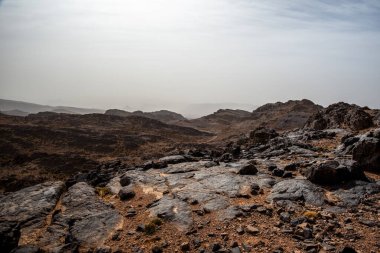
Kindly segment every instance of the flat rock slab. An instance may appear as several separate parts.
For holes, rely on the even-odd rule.
[[[153,205],[147,210],[151,216],[157,216],[161,218],[165,218],[173,223],[178,229],[183,230],[190,229],[193,223],[190,205],[197,203],[206,212],[216,212],[220,214],[221,220],[225,220],[232,219],[242,213],[231,205],[231,198],[239,197],[242,190],[250,187],[254,182],[261,187],[270,187],[277,181],[271,176],[266,174],[250,175],[239,175],[238,171],[245,163],[236,163],[234,166],[223,164],[209,168],[205,168],[205,162],[187,162],[178,164],[170,164],[167,168],[161,169],[151,169],[147,171],[128,171],[126,175],[131,178],[132,182],[142,188],[145,193],[150,193],[155,195],[160,200]]]
[[[63,182],[47,182],[30,187],[28,187],[16,192],[9,193],[0,197],[0,237],[1,239],[0,246],[5,253],[16,247],[21,237],[26,237],[30,234],[46,225],[47,217],[54,209],[65,187]]]
[[[284,200],[287,201],[303,201],[308,204],[318,206],[324,205],[326,200],[325,195],[323,189],[315,185],[307,180],[299,179],[291,179],[289,180],[285,180],[280,182],[275,185],[272,190],[270,195],[268,196],[268,200],[275,202]]]
[[[47,215],[53,210],[64,188],[64,182],[48,182],[25,188],[19,191],[10,193],[0,197],[0,223],[7,221],[15,221],[19,223],[23,229],[24,228],[32,225],[39,224],[45,220]]]
[[[69,188],[67,192],[63,195],[61,206],[61,212],[55,215],[51,224],[36,245],[47,251],[78,250],[93,250],[103,245],[106,240],[110,237],[115,230],[122,227],[123,219],[121,215],[111,206],[103,202],[96,194],[94,188],[83,182],[76,184]]]
[[[192,227],[193,223],[192,217],[192,213],[191,209],[187,203],[178,199],[169,196],[165,196],[151,206],[149,211],[151,217],[158,217],[167,221],[173,222],[181,231],[188,231]]]
[[[379,182],[377,183],[370,183],[362,181],[355,181],[353,187],[348,189],[340,189],[336,191],[332,192],[339,200],[338,206],[343,207],[353,207],[358,205],[363,200],[365,196],[373,195],[379,193],[380,193],[380,186]]]

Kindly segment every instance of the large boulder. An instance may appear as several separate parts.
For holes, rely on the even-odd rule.
[[[337,184],[346,181],[360,179],[366,179],[362,169],[358,165],[357,163],[351,160],[343,160],[339,161],[335,160],[329,160],[331,161],[326,161],[322,163],[314,165],[310,167],[305,170],[305,175],[309,181],[317,184],[326,185]]]
[[[358,162],[358,163],[363,169],[368,170],[380,172],[380,129],[376,129],[375,131],[367,133],[365,137],[361,138],[354,146],[352,150],[353,159]]]
[[[243,175],[256,175],[258,171],[258,170],[255,165],[248,163],[243,165],[239,168],[238,173],[238,174]]]
[[[368,132],[362,135],[354,136],[349,136],[343,139],[341,145],[337,148],[336,153],[339,155],[348,155],[352,154],[353,160],[357,161],[359,167],[365,170],[369,170],[377,172],[380,172],[380,128],[373,130]]]
[[[299,179],[288,179],[290,180],[285,180],[278,183],[274,186],[269,196],[268,195],[268,200],[273,202],[284,201],[303,201],[308,204],[318,206],[324,205],[325,201],[325,197],[323,189],[320,188],[307,180]]]

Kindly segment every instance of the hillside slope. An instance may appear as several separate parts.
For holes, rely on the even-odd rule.
[[[155,120],[138,116],[124,117],[100,114],[89,114],[83,115],[61,114],[47,112],[21,117],[11,116],[0,114],[0,151],[1,155],[0,162],[1,169],[0,181],[4,186],[16,182],[19,186],[24,181],[32,183],[43,181],[50,176],[57,179],[63,179],[75,172],[91,169],[94,169],[99,162],[117,159],[123,160],[127,164],[139,163],[153,157],[159,157],[172,150],[178,145],[184,145],[189,142],[195,143],[205,138],[209,138],[210,134],[186,127],[171,125]]]

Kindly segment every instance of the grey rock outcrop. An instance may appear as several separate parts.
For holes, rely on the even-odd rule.
[[[339,155],[348,155],[352,154],[353,160],[357,161],[358,165],[364,170],[376,171],[380,171],[380,128],[373,130],[368,132],[362,135],[355,136],[351,136],[343,139],[342,144],[337,148],[336,153]]]
[[[334,160],[329,160],[331,161],[326,161],[322,163],[314,165],[306,169],[305,174],[308,180],[314,183],[324,185],[338,184],[345,181],[354,180],[361,180],[366,179],[362,169],[358,165],[357,163],[351,160],[340,160],[342,161]]]
[[[149,211],[151,217],[156,217],[175,223],[178,228],[183,231],[188,231],[193,224],[192,216],[192,212],[189,206],[182,200],[167,196],[165,196],[156,202],[150,207]]]
[[[324,191],[320,188],[307,180],[299,179],[288,179],[290,180],[285,180],[278,183],[274,186],[269,196],[268,195],[268,200],[273,202],[282,201],[303,201],[308,204],[318,206],[324,205],[325,201]]]
[[[380,129],[376,129],[375,131],[367,133],[365,137],[361,138],[358,142],[354,144],[352,151],[353,159],[356,160],[361,167],[366,170],[370,170],[380,172]]]
[[[122,216],[111,206],[103,202],[96,194],[94,188],[83,182],[76,184],[69,188],[63,196],[60,210],[52,218],[52,222],[42,234],[41,238],[37,239],[37,244],[42,250],[53,252],[62,251],[89,250],[93,250],[103,245],[105,241],[109,238],[114,231],[122,226],[123,220]]]
[[[371,115],[369,114],[362,108],[360,106],[347,104],[348,103],[338,102],[340,103],[333,104],[322,110],[310,117],[306,124],[306,127],[316,130],[320,130],[338,128],[348,128],[355,131],[365,129],[373,126],[373,121]]]
[[[148,211],[151,217],[156,216],[169,222],[182,231],[186,231],[191,228],[193,224],[193,220],[190,206],[194,204],[198,204],[201,212],[216,212],[223,221],[233,218],[241,214],[241,211],[234,207],[231,203],[230,199],[240,197],[242,190],[250,194],[252,183],[256,183],[260,188],[270,188],[277,181],[271,176],[266,174],[246,175],[239,175],[239,170],[247,164],[247,160],[234,164],[222,164],[209,168],[205,168],[206,162],[188,162],[176,164],[171,164],[166,168],[159,170],[137,171],[129,171],[126,173],[131,179],[135,185],[141,188],[143,192],[152,194],[156,196],[157,201],[148,206]]]
[[[19,242],[24,240],[30,234],[46,225],[46,217],[54,210],[64,188],[64,182],[47,182],[30,187],[25,188],[19,191],[6,194],[0,198],[0,239],[1,247],[6,253],[16,246]]]
[[[345,207],[352,207],[356,206],[361,203],[361,202],[366,196],[373,195],[380,192],[380,184],[362,181],[354,181],[349,189],[340,189],[333,192],[334,195],[339,198],[338,206]]]

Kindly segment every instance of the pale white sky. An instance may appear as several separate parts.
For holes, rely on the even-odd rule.
[[[307,98],[324,105],[339,101],[343,101],[380,108],[380,0],[339,0],[335,1],[319,0],[267,0],[70,0],[60,1],[42,0],[0,0],[0,98],[20,100],[45,104],[108,108],[142,107],[175,109],[190,103],[236,103],[258,105],[270,102]]]

